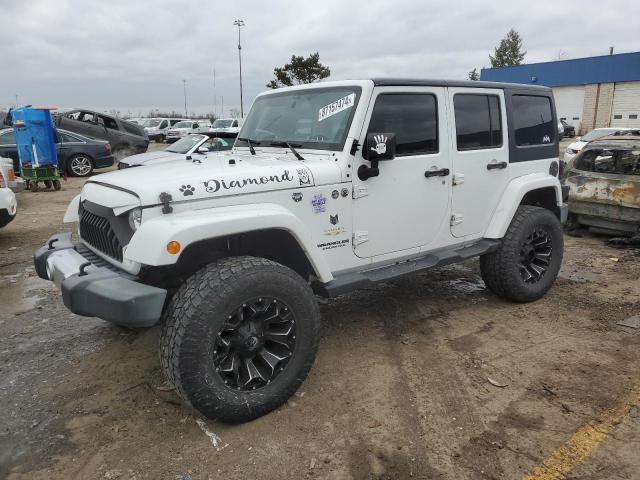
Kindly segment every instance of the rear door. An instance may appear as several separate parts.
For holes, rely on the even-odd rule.
[[[508,180],[509,154],[504,92],[500,89],[466,88],[448,88],[449,109],[453,114],[453,130],[451,150],[452,154],[453,176],[451,219],[451,232],[454,237],[477,236],[484,231],[501,197]]]

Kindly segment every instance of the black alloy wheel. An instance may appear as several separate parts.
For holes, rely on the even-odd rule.
[[[222,326],[214,343],[213,360],[216,371],[228,387],[237,390],[254,390],[270,384],[285,368],[295,349],[295,318],[285,303],[273,298],[257,298],[243,304],[232,312]]]
[[[522,246],[520,252],[520,273],[525,283],[537,283],[546,273],[550,265],[553,252],[553,246],[551,237],[547,231],[541,230],[537,230],[527,237]]]

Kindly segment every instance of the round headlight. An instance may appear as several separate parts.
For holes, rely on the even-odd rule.
[[[128,218],[131,229],[135,231],[136,230],[140,227],[141,223],[141,219],[142,213],[141,209],[137,208],[136,208],[129,213],[129,217]]]

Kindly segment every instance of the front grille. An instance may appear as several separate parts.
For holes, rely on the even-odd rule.
[[[88,244],[107,255],[121,262],[123,259],[123,250],[120,242],[108,219],[81,208],[79,226],[81,238]]]

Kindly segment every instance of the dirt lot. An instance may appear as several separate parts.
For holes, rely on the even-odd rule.
[[[158,328],[135,333],[96,320],[71,315],[63,306],[58,291],[35,277],[30,256],[52,233],[71,229],[61,223],[66,205],[84,182],[73,178],[59,192],[19,193],[19,217],[0,234],[0,477],[14,479],[243,479],[247,478],[390,479],[548,479],[640,479],[640,331],[615,325],[618,321],[640,313],[640,254],[633,250],[618,250],[605,246],[601,237],[568,238],[561,277],[546,298],[529,305],[509,304],[488,293],[479,277],[477,261],[414,275],[322,304],[324,331],[318,358],[308,380],[286,406],[261,419],[236,427],[208,421],[198,426],[199,417],[164,387],[157,356]],[[222,441],[216,449],[204,430],[216,433]]]

